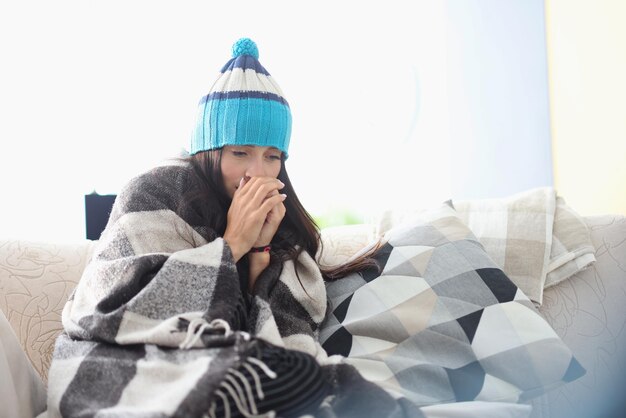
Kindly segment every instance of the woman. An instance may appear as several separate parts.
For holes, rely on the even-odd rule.
[[[291,130],[291,117],[288,105],[276,83],[259,62],[255,43],[243,38],[233,45],[233,58],[227,62],[209,93],[201,99],[189,156],[172,164],[157,167],[131,180],[118,195],[105,231],[78,285],[63,310],[64,333],[58,337],[49,377],[49,416],[90,416],[100,413],[113,416],[297,416],[318,411],[323,398],[333,397],[324,416],[361,414],[344,388],[360,389],[369,396],[358,405],[369,409],[373,403],[389,417],[395,406],[388,395],[364,381],[351,367],[332,365],[317,340],[317,330],[325,314],[327,303],[323,275],[315,261],[319,243],[319,230],[297,198],[285,169]],[[373,263],[365,256],[351,265],[325,273],[327,278],[336,278]]]

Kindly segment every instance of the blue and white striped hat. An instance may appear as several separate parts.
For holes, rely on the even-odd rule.
[[[248,38],[241,38],[232,46],[232,57],[222,69],[218,78],[207,95],[200,100],[195,128],[192,134],[190,151],[191,155],[202,151],[220,148],[226,145],[245,145],[272,146],[281,150],[287,158],[292,124],[290,108],[280,88],[271,76],[258,60],[259,54],[256,44]]]

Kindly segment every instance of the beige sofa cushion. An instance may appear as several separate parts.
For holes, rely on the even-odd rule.
[[[377,237],[375,225],[371,224],[359,224],[355,225],[335,226],[324,228],[321,232],[321,245],[318,250],[317,259],[319,265],[323,267],[332,267],[340,265],[344,263],[357,254],[369,244],[374,243]]]
[[[68,297],[74,288],[93,250],[94,241],[83,240],[78,242],[65,244],[12,240],[0,241],[0,308],[4,313],[31,362],[44,381],[47,382],[47,373],[52,357],[55,339],[62,329],[61,320],[61,312]]]

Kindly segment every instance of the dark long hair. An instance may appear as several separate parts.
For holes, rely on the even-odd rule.
[[[231,200],[224,187],[221,166],[222,148],[214,150],[204,151],[182,159],[191,165],[194,178],[194,186],[188,191],[182,203],[194,208],[203,221],[204,226],[213,231],[219,236],[223,236],[227,225],[227,215]],[[284,261],[297,259],[304,250],[314,259],[321,244],[320,229],[312,217],[300,202],[289,178],[285,165],[284,153],[281,162],[281,168],[277,178],[285,184],[281,192],[288,195],[284,202],[286,213],[272,242],[272,247],[280,257]],[[328,268],[320,268],[325,280],[335,280],[346,276],[351,273],[373,267],[378,269],[378,265],[373,257],[380,246],[379,242],[355,260],[340,266]]]

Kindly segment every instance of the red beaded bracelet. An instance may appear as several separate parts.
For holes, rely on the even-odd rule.
[[[249,253],[250,253],[269,252],[271,249],[271,245],[267,245],[267,246],[256,247],[252,247],[249,251]]]

